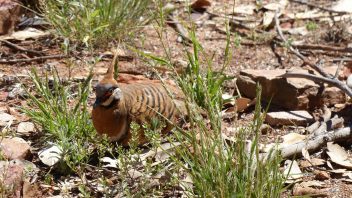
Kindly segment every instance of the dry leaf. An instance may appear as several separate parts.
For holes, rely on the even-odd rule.
[[[52,166],[59,162],[61,160],[62,156],[62,149],[58,146],[54,145],[50,147],[42,150],[38,152],[39,159],[40,159],[42,163],[48,166]]]
[[[300,180],[303,176],[303,174],[298,165],[297,161],[286,160],[285,162],[284,171],[284,175],[287,176],[287,180],[284,182],[289,183],[294,183]]]
[[[311,158],[310,161],[306,161],[306,160],[300,162],[300,166],[303,168],[307,168],[313,166],[320,166],[325,164],[325,160],[318,158]]]
[[[305,140],[306,136],[304,135],[303,135],[296,133],[290,133],[282,137],[284,142],[279,145],[285,146],[285,147],[302,141]]]
[[[266,27],[272,24],[273,20],[275,16],[275,12],[265,12],[263,16],[263,26]]]
[[[18,40],[35,39],[45,36],[50,35],[50,31],[49,33],[48,31],[44,32],[43,31],[33,28],[30,27],[23,30],[15,32],[8,36],[0,36],[0,39],[8,40],[11,39]]]
[[[275,11],[279,10],[280,11],[284,10],[285,8],[288,4],[288,0],[280,0],[282,1],[270,3],[263,6],[263,8],[267,9],[268,10]]]
[[[234,13],[238,14],[253,15],[256,8],[256,6],[252,4],[247,4],[249,5],[240,5],[235,7],[234,9]],[[231,10],[230,10],[226,13],[230,13],[232,12],[232,8],[231,6]]]
[[[243,98],[237,98],[236,101],[237,108],[237,112],[241,112],[249,107],[252,100],[248,99],[249,98],[245,98],[241,97]]]
[[[327,145],[328,151],[327,153],[331,159],[331,161],[342,166],[347,168],[352,169],[352,162],[350,158],[349,159],[348,154],[343,147],[342,147],[337,144],[333,144],[332,142],[328,142]]]
[[[319,181],[315,180],[311,180],[311,181],[302,182],[300,185],[303,187],[323,187],[324,183],[324,182]]]
[[[206,0],[199,0],[195,1],[193,4],[192,2],[191,8],[194,10],[204,10],[208,7],[212,5],[211,4],[210,1]]]
[[[305,148],[302,149],[302,154],[304,158],[310,162],[311,162],[311,160],[308,150]]]

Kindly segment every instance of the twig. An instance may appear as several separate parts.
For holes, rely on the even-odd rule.
[[[338,63],[338,66],[336,70],[335,74],[333,78],[336,79],[338,78],[339,72],[340,71],[342,66],[344,62],[343,58],[340,63],[339,65]]]
[[[327,142],[332,141],[338,142],[339,141],[346,141],[346,139],[352,138],[352,133],[351,129],[352,125],[348,127],[342,128],[335,131],[330,131],[321,135],[314,137],[314,139],[309,140],[305,140],[297,143],[280,149],[282,156],[284,159],[289,158],[296,156],[297,157],[301,155],[302,148],[306,148],[309,152],[313,152],[319,149],[327,143]]]
[[[28,62],[37,61],[41,61],[49,59],[57,59],[66,58],[69,56],[65,55],[47,55],[49,56],[44,56],[32,58],[26,59],[21,59],[5,60],[0,60],[0,64],[10,64],[22,62]]]
[[[293,44],[291,45],[299,49],[303,49],[318,50],[330,51],[343,52],[348,52],[348,53],[352,52],[352,48],[348,47],[344,47],[328,46],[324,45],[308,44]]]
[[[315,82],[321,82],[326,83],[330,85],[334,86],[340,89],[344,92],[350,97],[352,97],[352,90],[344,83],[336,79],[334,79],[326,77],[319,76],[311,74],[301,73],[288,72],[280,76],[284,77],[303,78],[305,78],[311,80]]]
[[[332,13],[337,13],[342,15],[347,14],[351,14],[351,13],[343,11],[338,11],[331,9],[320,6],[316,4],[310,3],[306,1],[296,0],[290,0],[291,2],[307,5],[311,7],[314,7],[320,9],[320,10]]]
[[[43,55],[44,53],[39,51],[31,50],[27,49],[17,45],[6,40],[4,40],[0,39],[0,41],[9,46],[19,51],[26,52],[37,55]]]
[[[331,75],[325,72],[320,66],[316,64],[311,62],[297,50],[292,47],[289,44],[288,49],[304,62],[307,66],[308,65],[318,72],[320,74],[325,77],[331,77]],[[284,41],[284,43],[288,43],[288,42],[285,38],[281,29],[280,24],[278,17],[278,11],[276,11],[275,15],[275,19],[276,29],[282,41]]]
[[[192,40],[186,35],[188,35],[187,31],[183,26],[177,19],[174,13],[172,11],[168,16],[168,20],[167,24],[174,28],[176,32],[180,35],[187,45],[191,44],[192,42]]]
[[[318,72],[318,73],[322,75],[322,77],[320,76],[310,74],[298,73],[287,72],[286,74],[282,75],[282,77],[306,78],[313,81],[318,82],[323,82],[334,86],[340,89],[346,93],[349,97],[352,97],[352,90],[344,83],[335,78],[331,75],[327,73],[321,68],[319,64],[313,63],[312,63],[297,50],[295,50],[291,45],[287,48],[292,52],[298,57],[302,60],[304,61],[304,63],[308,65]],[[282,40],[286,43],[287,43],[287,41],[283,35],[282,31],[280,27],[278,16],[278,12],[277,10],[275,16],[276,28],[278,33]]]

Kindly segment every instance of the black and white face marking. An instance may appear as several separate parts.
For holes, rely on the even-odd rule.
[[[96,95],[96,100],[94,104],[94,107],[96,107],[100,105],[105,106],[109,106],[114,100],[118,100],[122,97],[122,93],[120,89],[116,85],[108,84],[98,84],[95,89]]]

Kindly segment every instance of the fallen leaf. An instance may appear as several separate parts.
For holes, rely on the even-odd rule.
[[[306,136],[304,135],[303,135],[296,133],[289,133],[289,134],[282,136],[283,140],[283,141],[280,145],[284,146],[288,146],[302,141],[305,140]]]
[[[308,150],[305,148],[303,148],[302,151],[302,155],[307,161],[311,162],[311,160]]]
[[[58,146],[54,145],[52,146],[44,149],[38,152],[39,158],[43,164],[47,165],[48,166],[52,166],[59,162],[61,160],[62,156],[62,149]]]
[[[242,98],[237,98],[236,100],[237,112],[241,112],[249,107],[252,100],[251,100],[247,98],[241,97]]]
[[[280,0],[279,2],[275,2],[264,5],[263,8],[264,8],[271,11],[275,11],[279,10],[281,11],[285,9],[285,8],[288,4],[288,0]]]
[[[300,183],[301,186],[304,187],[323,187],[324,183],[324,182],[319,181],[315,180],[312,180],[308,181]]]
[[[118,160],[110,158],[111,157],[104,157],[99,160],[102,161],[104,163],[106,163],[101,167],[104,167],[117,168]]]
[[[30,27],[20,31],[14,32],[11,35],[7,36],[0,36],[0,39],[9,40],[9,39],[18,40],[35,39],[46,36],[50,35],[50,32],[46,31],[46,32],[33,28]]]
[[[325,160],[318,158],[311,158],[311,160],[310,161],[306,160],[300,162],[300,166],[303,168],[307,168],[313,166],[320,166],[325,164]]]
[[[194,10],[198,11],[202,11],[206,9],[207,7],[211,6],[211,5],[210,1],[206,0],[196,0],[195,2],[191,4],[191,8]]]
[[[275,15],[275,12],[265,12],[263,16],[263,26],[266,27],[267,27],[273,23]]]
[[[241,4],[243,5],[236,6],[234,9],[234,13],[238,14],[253,15],[256,8],[256,6],[252,4],[245,5]],[[233,7],[232,9],[231,7],[231,13],[232,11]]]
[[[328,149],[327,153],[331,159],[331,161],[342,166],[347,168],[352,169],[352,161],[348,156],[348,154],[343,147],[342,147],[337,144],[333,144],[332,142],[328,142],[327,145],[327,149]]]
[[[297,161],[286,160],[284,164],[284,173],[283,173],[287,178],[286,183],[294,183],[300,181],[300,180],[303,176],[303,174],[297,162]]]

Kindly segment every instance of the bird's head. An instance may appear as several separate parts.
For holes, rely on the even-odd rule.
[[[103,79],[97,84],[95,88],[96,100],[93,107],[95,108],[99,106],[104,106],[106,107],[111,105],[114,101],[119,100],[120,100],[122,96],[122,92],[118,85],[117,81],[114,78],[114,67],[116,63],[116,54],[113,60],[113,61]]]

